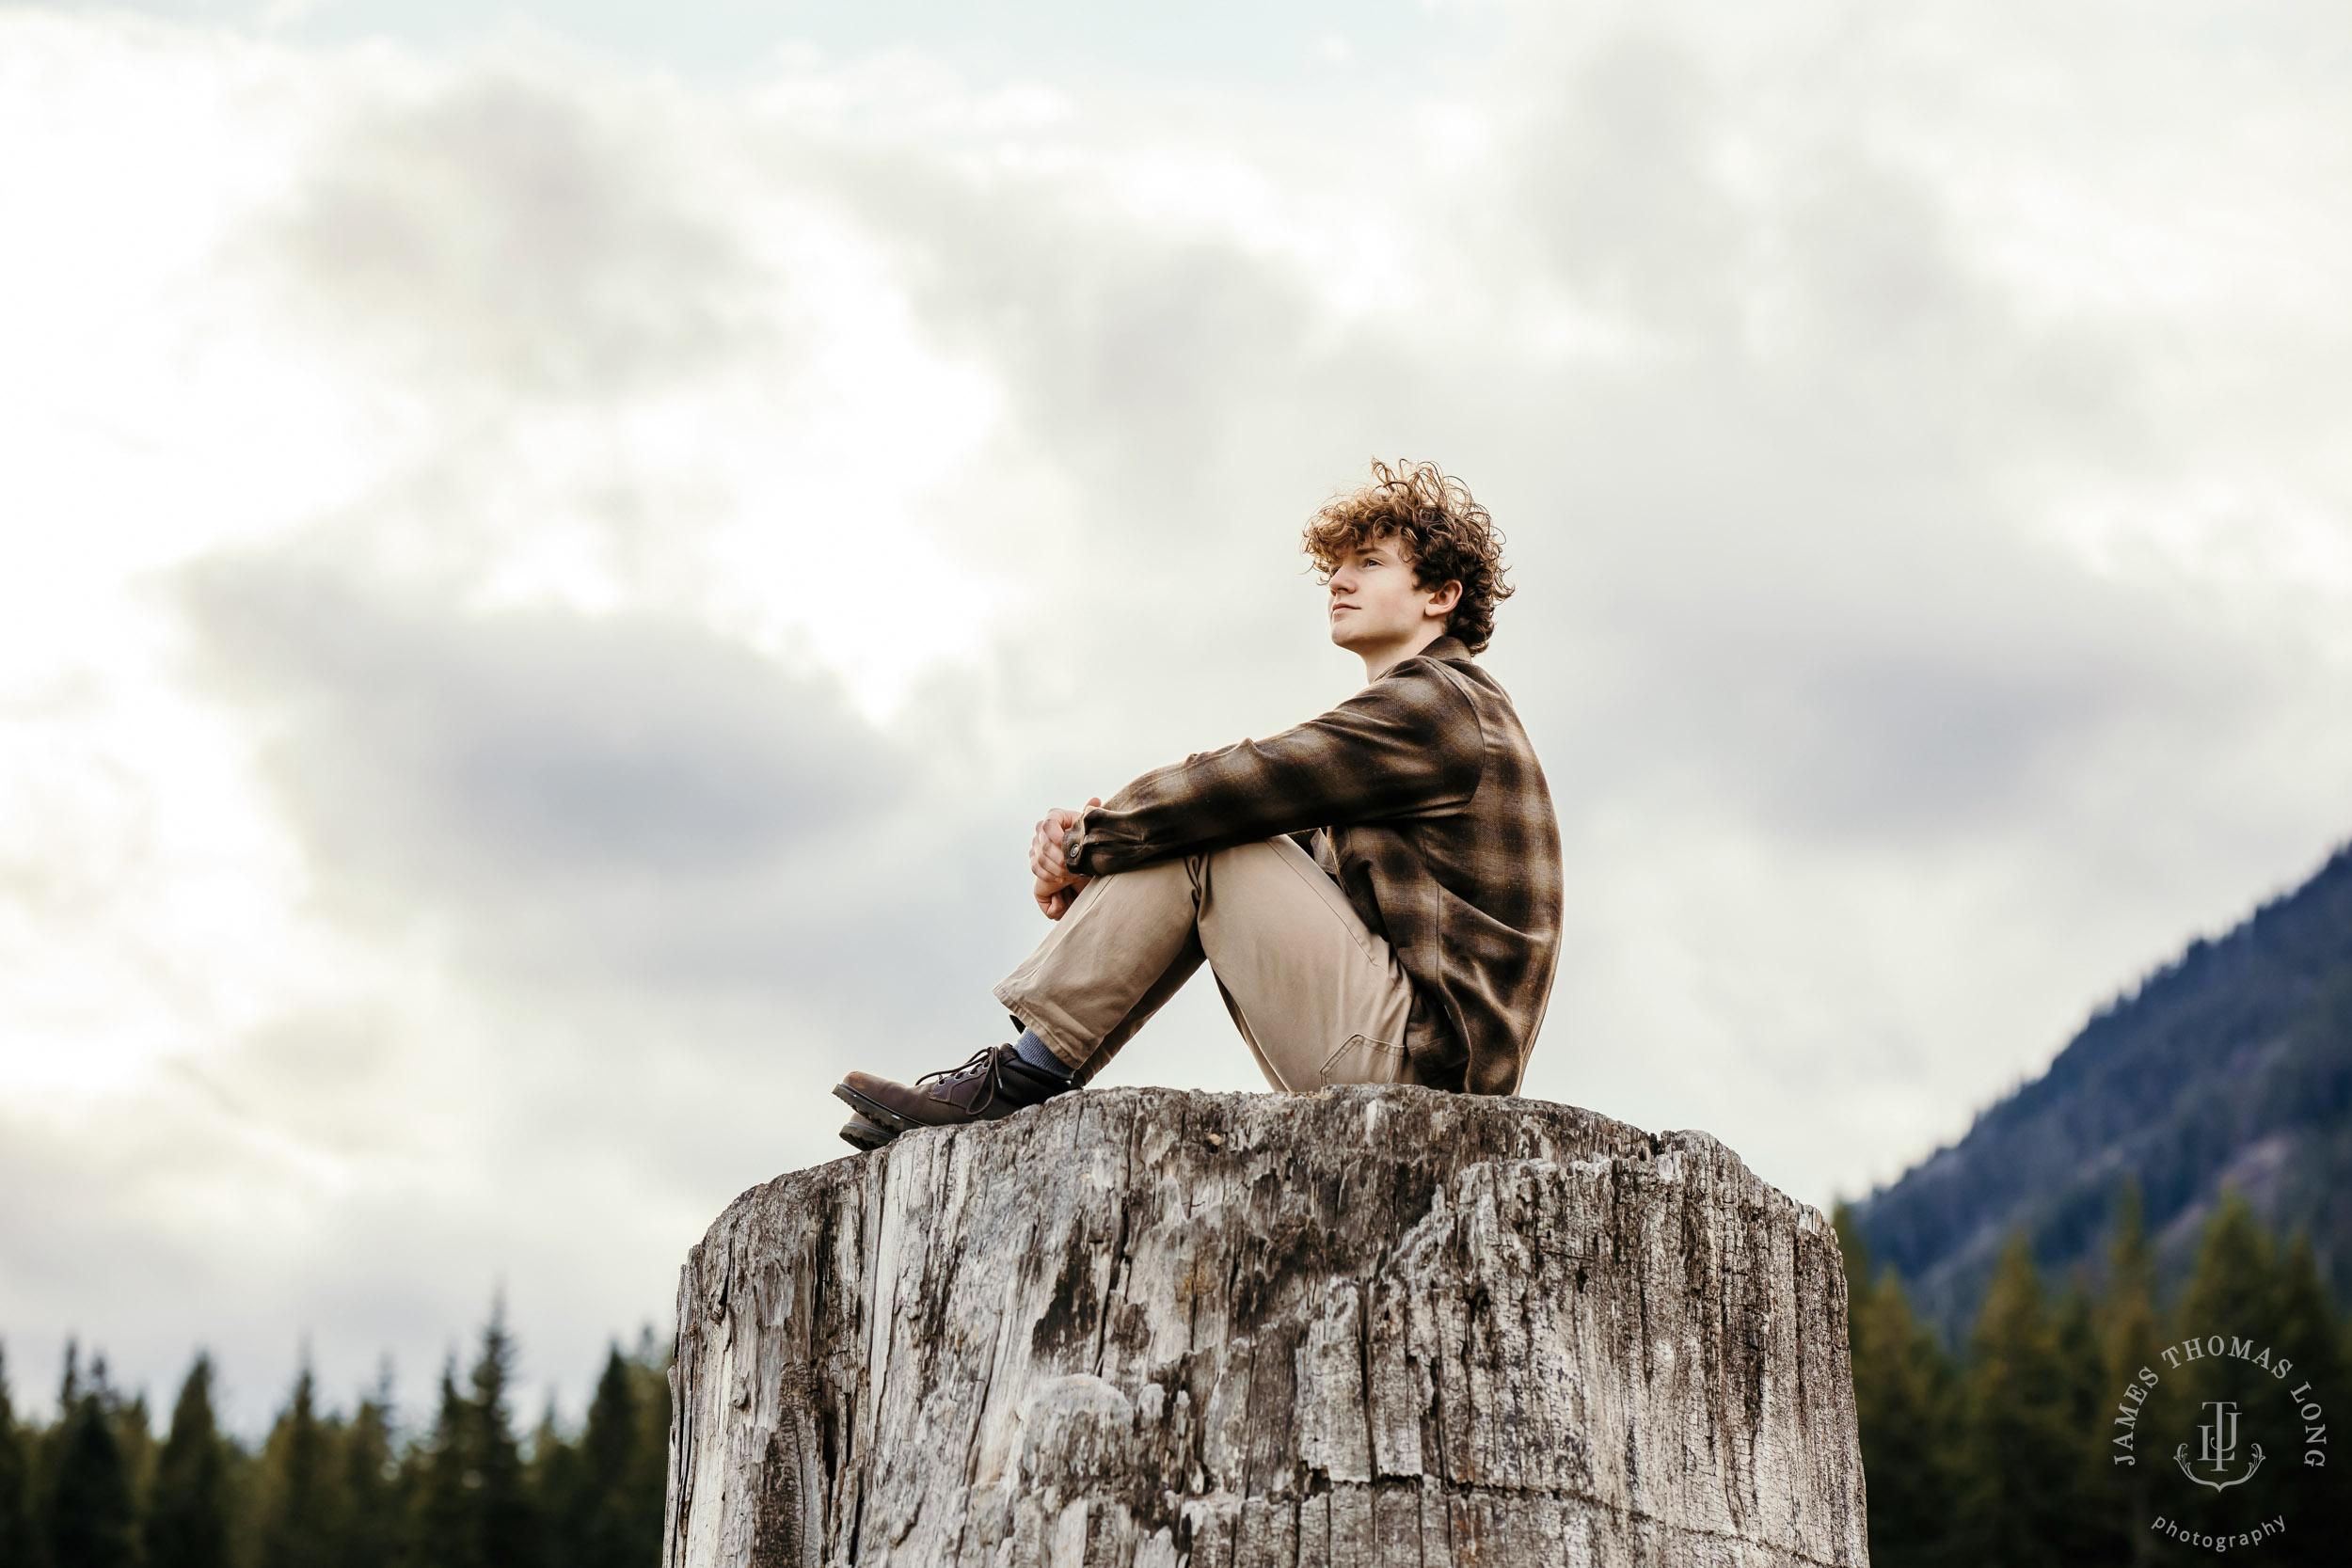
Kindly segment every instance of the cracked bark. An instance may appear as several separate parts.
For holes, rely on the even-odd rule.
[[[1824,1218],[1769,1187],[1706,1133],[1648,1134],[1572,1106],[1359,1086],[1297,1098],[1126,1089],[1074,1094],[997,1124],[905,1136],[886,1149],[789,1175],[739,1197],[691,1255],[680,1280],[665,1568],[935,1564],[1233,1568],[1331,1564],[1863,1565],[1867,1560],[1840,1257]]]

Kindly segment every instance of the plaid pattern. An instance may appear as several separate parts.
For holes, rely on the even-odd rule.
[[[1263,741],[1247,741],[1144,774],[1085,816],[1065,846],[1071,866],[1091,877],[1283,834],[1300,835],[1372,930],[1385,935],[1416,990],[1407,1043],[1411,1081],[1436,1087],[1492,1095],[1515,1092],[1544,1014],[1557,961],[1563,902],[1561,846],[1545,777],[1506,694],[1454,637],[1443,637],[1328,713]]]

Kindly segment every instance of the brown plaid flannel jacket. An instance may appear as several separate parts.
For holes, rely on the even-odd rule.
[[[1560,840],[1545,777],[1505,691],[1448,635],[1323,716],[1263,740],[1247,741],[1144,774],[1085,816],[1065,845],[1071,868],[1087,875],[1111,874],[1166,859],[1281,835],[1314,833],[1309,847],[1369,927],[1389,940],[1417,995],[1406,1043],[1411,1081],[1434,1087],[1494,1095],[1515,1092],[1546,1008],[1558,956],[1564,892]]]

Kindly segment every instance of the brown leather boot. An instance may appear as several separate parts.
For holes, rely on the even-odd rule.
[[[850,1071],[833,1092],[855,1112],[859,1119],[842,1131],[844,1139],[862,1148],[880,1146],[864,1141],[868,1128],[882,1131],[885,1141],[900,1132],[925,1127],[961,1125],[985,1119],[998,1119],[1076,1086],[1073,1082],[1045,1075],[1023,1060],[1011,1045],[982,1049],[958,1068],[927,1074],[911,1086],[860,1071]]]
[[[867,1121],[862,1117],[853,1116],[840,1130],[842,1139],[862,1151],[869,1151],[887,1144],[895,1134]]]

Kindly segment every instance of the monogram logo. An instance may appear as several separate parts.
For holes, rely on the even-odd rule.
[[[2139,1437],[2151,1438],[2149,1458],[2161,1453],[2157,1430],[2169,1438],[2187,1425],[2187,1410],[2154,1398],[2168,1372],[2185,1373],[2217,1397],[2201,1398],[2195,1445],[2180,1441],[2171,1457],[2191,1489],[2183,1492],[2168,1481],[2149,1492],[2150,1500],[2168,1511],[2151,1519],[2151,1533],[2199,1550],[2227,1551],[2262,1545],[2286,1532],[2299,1476],[2327,1469],[2330,1444],[2321,1391],[2296,1370],[2293,1360],[2258,1338],[2207,1333],[2163,1348],[2127,1382],[2112,1418],[2111,1461],[2117,1467],[2137,1465]],[[2229,1496],[2263,1471],[2266,1456],[2261,1436],[2286,1453],[2284,1475],[2275,1465],[2262,1486]],[[2300,1433],[2301,1465],[2295,1466],[2295,1433]],[[2211,1491],[2216,1497],[2199,1499],[2196,1489]],[[2175,1505],[2189,1516],[2172,1515]]]
[[[2193,1483],[2221,1492],[2249,1481],[2259,1469],[2265,1456],[2259,1443],[2250,1446],[2250,1461],[2243,1472],[2230,1479],[2218,1479],[2235,1462],[2238,1447],[2239,1407],[2233,1401],[2211,1401],[2203,1404],[2211,1418],[2198,1427],[2201,1442],[2196,1465],[2210,1467],[2213,1477],[2199,1475],[2189,1460],[2187,1443],[2180,1444],[2174,1456],[2182,1471]]]

